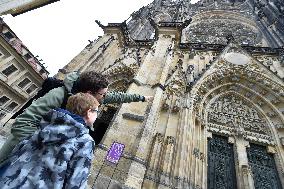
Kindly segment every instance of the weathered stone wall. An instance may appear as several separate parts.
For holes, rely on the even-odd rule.
[[[155,96],[153,102],[146,103],[138,102],[126,104],[116,105],[117,111],[110,123],[101,143],[97,145],[89,181],[89,187],[110,188],[116,183],[125,188],[201,188],[206,189],[211,182],[212,177],[208,173],[211,163],[209,159],[210,154],[209,143],[217,136],[224,137],[226,145],[232,149],[234,181],[236,188],[241,189],[245,188],[249,189],[264,181],[256,182],[254,168],[250,161],[250,146],[256,144],[264,146],[266,154],[272,155],[276,165],[274,173],[279,176],[278,182],[283,185],[284,177],[284,147],[283,112],[284,108],[283,61],[283,49],[264,47],[272,44],[254,19],[252,10],[241,1],[237,1],[235,9],[228,8],[227,1],[208,2],[208,7],[191,8],[181,2],[178,10],[183,13],[194,8],[192,24],[185,20],[190,15],[184,14],[172,16],[169,12],[175,8],[175,1],[156,1],[152,3],[166,12],[155,12],[152,6],[148,9],[143,8],[133,14],[129,23],[113,24],[106,26],[99,25],[105,30],[105,35],[87,47],[65,67],[68,72],[75,70],[94,70],[103,72],[111,81],[110,89],[132,93]],[[113,142],[118,142],[126,145],[123,154],[117,165],[109,163],[105,158]],[[206,27],[219,19],[224,19],[232,24],[238,23],[236,28],[228,28],[230,24],[225,24],[220,27],[216,26],[214,30],[220,29],[221,42],[216,42],[218,37]],[[219,180],[221,184],[229,182],[221,171]],[[200,31],[205,39],[210,38],[209,42],[200,40],[195,29]],[[246,38],[245,33],[251,36],[251,40],[247,45],[241,41]],[[152,16],[152,20],[142,22],[145,15]],[[226,29],[230,29],[233,35],[225,35]],[[240,12],[245,7],[248,12]],[[164,21],[168,21],[159,23],[154,21]],[[198,41],[189,41],[194,38]]]

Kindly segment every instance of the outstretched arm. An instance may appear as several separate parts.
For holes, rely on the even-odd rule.
[[[138,102],[140,101],[144,102],[145,101],[150,101],[154,98],[151,96],[144,96],[137,94],[133,94],[118,92],[110,92],[108,93],[107,93],[105,98],[103,102],[103,104],[120,103]]]

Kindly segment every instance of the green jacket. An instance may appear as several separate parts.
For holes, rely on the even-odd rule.
[[[49,110],[60,107],[63,102],[64,98],[65,91],[64,87],[60,87],[54,89],[50,91],[42,97],[36,100],[20,115],[16,119],[12,126],[11,133],[17,138],[22,138],[27,136],[31,134],[36,130],[39,123],[43,115],[45,115]],[[108,92],[104,99],[103,104],[120,103],[136,102],[145,100],[143,96],[136,94],[130,94],[118,92]],[[78,79],[79,75],[76,71],[67,75],[64,80],[64,84],[68,92],[71,92],[72,87],[74,82]]]

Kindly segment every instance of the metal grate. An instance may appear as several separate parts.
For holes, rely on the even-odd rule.
[[[208,180],[207,178],[208,189],[236,189],[236,180],[235,165],[234,158],[233,145],[228,143],[228,138],[219,136],[217,135],[213,135],[212,139],[208,139],[208,168],[207,172]]]
[[[279,177],[277,171],[274,158],[272,154],[268,154],[265,146],[258,145],[254,144],[250,144],[250,148],[247,148],[247,153],[249,161],[249,165],[250,165],[252,170],[255,188],[256,189],[282,189],[282,188]]]

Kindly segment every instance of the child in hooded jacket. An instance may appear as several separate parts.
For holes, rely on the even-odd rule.
[[[8,160],[9,166],[2,175],[0,179],[0,189],[14,188],[27,189],[33,188],[42,189],[51,189],[71,188],[73,189],[86,188],[90,168],[94,150],[94,141],[90,135],[88,127],[92,126],[97,117],[99,102],[91,95],[87,93],[79,93],[69,97],[67,102],[66,109],[57,108],[49,111],[42,119],[39,126],[39,130],[35,132],[32,136],[25,139],[16,146]]]

